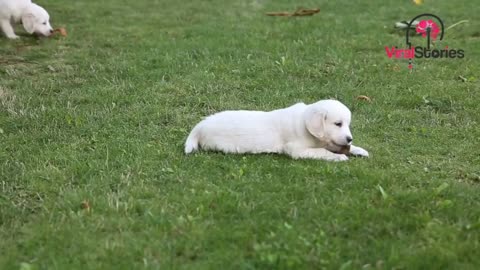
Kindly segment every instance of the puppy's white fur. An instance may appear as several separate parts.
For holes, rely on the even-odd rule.
[[[22,22],[24,28],[28,33],[32,34],[34,33],[39,35],[48,36],[52,34],[53,30],[49,21],[49,15],[46,10],[28,0],[0,0],[0,27],[6,36],[7,38],[14,39],[20,38],[14,32],[12,24]]]
[[[299,103],[287,108],[267,112],[261,111],[225,111],[209,116],[194,127],[187,139],[185,146],[185,153],[190,153],[201,148],[207,150],[215,150],[227,153],[281,153],[286,154],[296,159],[303,158],[319,159],[335,161],[344,161],[349,159],[346,155],[334,153],[344,146],[350,145],[350,154],[368,157],[368,152],[362,148],[351,145],[352,136],[349,127],[351,119],[351,112],[344,104],[335,100],[324,100],[309,105]]]

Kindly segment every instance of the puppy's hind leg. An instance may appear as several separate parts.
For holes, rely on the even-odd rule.
[[[1,20],[0,22],[0,26],[5,34],[7,38],[13,39],[17,39],[20,37],[15,34],[11,24],[9,20]]]
[[[326,149],[322,148],[305,148],[291,144],[286,147],[284,152],[290,156],[295,159],[316,159],[330,161],[347,161],[348,157],[343,154],[338,154],[331,152]]]
[[[193,129],[189,135],[185,143],[185,153],[188,154],[198,150],[199,146],[199,140],[201,124],[197,124]]]

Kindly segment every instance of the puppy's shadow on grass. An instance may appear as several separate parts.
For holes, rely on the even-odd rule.
[[[10,44],[10,45],[14,46],[17,50],[23,48],[27,47],[40,46],[45,40],[49,39],[48,37],[44,37],[30,34],[24,32],[15,33],[21,38],[17,39],[8,39],[5,37],[0,37],[0,40],[3,40],[6,45]]]
[[[314,163],[337,164],[341,164],[345,162],[334,162],[325,160],[317,159],[296,159],[292,158],[285,154],[269,153],[261,153],[255,154],[251,153],[237,154],[229,154],[218,151],[203,151],[201,150],[194,153],[189,154],[184,157],[185,159],[194,158],[205,158],[211,160],[222,161],[226,161],[241,162],[247,160],[251,161],[254,160],[260,162],[285,162],[299,164],[309,164]],[[346,162],[347,163],[352,160],[366,160],[366,158],[358,156],[349,155],[349,161]]]
[[[4,66],[8,66],[36,64],[40,64],[43,59],[47,59],[50,57],[50,53],[51,47],[47,47],[45,43],[47,40],[47,38],[34,36],[27,33],[17,33],[21,38],[14,40],[10,40],[5,38],[6,42],[1,45],[6,45],[0,47],[0,65]]]

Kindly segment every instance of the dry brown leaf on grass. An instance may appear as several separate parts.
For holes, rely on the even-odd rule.
[[[267,12],[266,15],[269,16],[284,16],[288,17],[293,16],[311,16],[319,12],[321,10],[317,8],[315,9],[305,9],[301,8],[292,13],[286,12]]]
[[[338,152],[336,153],[341,154],[348,155],[350,152],[350,145],[345,145],[347,146],[342,146]]]
[[[291,16],[291,14],[287,12],[267,12],[266,15],[269,16]]]
[[[67,32],[65,28],[61,27],[62,28],[58,28],[54,29],[54,31],[52,35],[53,37],[53,34],[58,33],[62,36],[65,37],[67,36]]]
[[[363,100],[368,102],[372,102],[371,98],[367,96],[363,95],[359,95],[357,98],[357,100]]]
[[[84,200],[81,204],[81,208],[87,211],[87,212],[90,211],[91,207],[89,202],[88,200]]]
[[[311,16],[319,12],[321,10],[317,8],[318,9],[298,9],[298,10],[294,12],[292,16]]]

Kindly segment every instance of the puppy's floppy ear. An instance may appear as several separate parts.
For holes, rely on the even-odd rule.
[[[25,13],[27,14],[23,14],[22,19],[22,23],[25,30],[30,34],[32,34],[34,31],[34,19],[35,19],[33,14],[31,13]]]
[[[327,116],[327,112],[325,110],[311,106],[306,110],[304,115],[305,119],[305,124],[308,131],[315,137],[319,139],[323,139],[325,135],[325,121]]]

